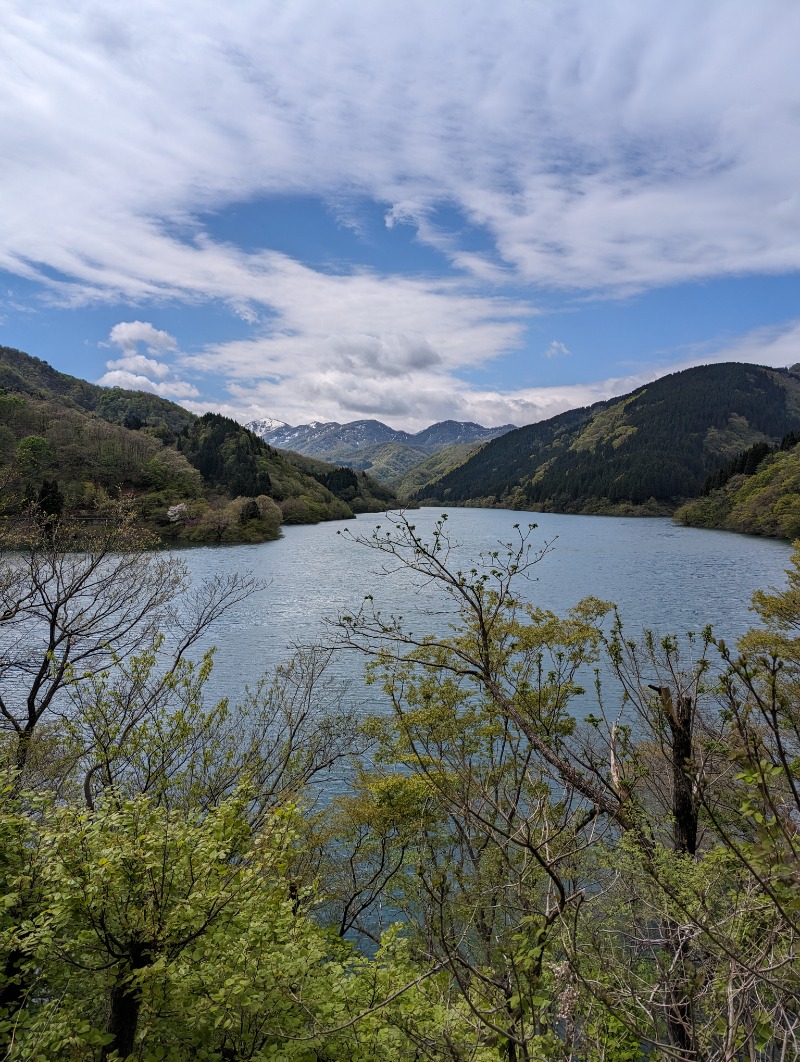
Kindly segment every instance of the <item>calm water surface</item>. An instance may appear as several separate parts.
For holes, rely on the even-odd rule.
[[[531,539],[537,546],[551,541],[553,546],[533,571],[534,580],[520,583],[520,593],[538,604],[561,613],[589,594],[616,602],[631,637],[648,627],[662,633],[698,630],[711,623],[716,633],[731,642],[755,622],[748,606],[754,589],[783,585],[791,549],[787,543],[727,533],[677,527],[668,519],[617,518],[524,513],[481,509],[421,509],[408,516],[426,539],[442,511],[448,514],[447,526],[461,566],[470,566],[480,553],[514,538],[513,524],[538,523]],[[381,557],[336,531],[369,535],[377,523],[387,527],[387,517],[370,515],[354,521],[286,528],[282,540],[255,546],[200,548],[182,553],[196,580],[217,573],[249,571],[268,582],[267,588],[242,605],[214,630],[211,641],[218,646],[212,691],[232,696],[290,655],[293,646],[332,640],[326,622],[358,607],[364,596],[371,593],[382,610],[399,614],[416,630],[430,630],[443,623],[441,599],[408,577],[381,575]],[[353,678],[360,695],[376,706],[378,694],[361,690],[362,658],[344,653],[334,666],[337,673]]]

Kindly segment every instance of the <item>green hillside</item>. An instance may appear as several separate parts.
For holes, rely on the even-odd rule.
[[[165,429],[173,434],[179,432],[195,419],[194,415],[179,405],[146,392],[103,387],[56,371],[45,361],[9,347],[0,346],[0,387],[10,392],[53,401],[69,408],[95,414],[103,420],[133,428],[146,426],[163,434]]]
[[[706,477],[726,460],[757,441],[777,442],[787,433],[800,427],[800,375],[784,370],[732,363],[696,367],[664,377],[623,397],[565,413],[546,421],[518,429],[491,441],[460,466],[417,489],[415,497],[424,503],[473,504],[528,509],[535,511],[671,513],[685,500],[698,496]]]
[[[486,443],[476,442],[472,443],[450,445],[420,461],[402,474],[390,481],[400,499],[412,499],[419,489],[461,465]]]
[[[791,433],[777,448],[756,444],[720,470],[716,477],[710,478],[710,489],[698,499],[688,502],[675,513],[675,519],[683,525],[718,529],[792,539],[800,538],[800,446],[795,433]],[[713,487],[714,478],[722,481],[721,486]]]
[[[377,511],[396,501],[364,475],[354,485],[341,482],[335,467],[318,462],[314,471],[300,467],[233,420],[209,413],[200,418],[175,404],[146,393],[104,388],[57,372],[45,362],[9,348],[0,348],[0,478],[4,517],[19,524],[35,504],[53,513],[69,513],[91,522],[120,493],[133,498],[143,522],[167,540],[206,542],[249,542],[277,537],[282,523],[307,523],[352,517],[356,511]]]
[[[427,455],[426,451],[393,441],[389,441],[360,449],[343,453],[342,460],[350,467],[365,471],[383,483],[393,484],[408,471],[426,459]]]
[[[396,492],[383,485],[363,471],[357,471],[347,466],[333,466],[329,463],[310,457],[288,451],[279,451],[280,455],[291,465],[313,477],[337,497],[348,504],[355,513],[374,512],[382,512],[399,504]]]

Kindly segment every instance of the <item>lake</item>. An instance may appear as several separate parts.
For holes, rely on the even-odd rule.
[[[460,566],[470,567],[480,554],[514,538],[513,524],[538,524],[531,538],[535,546],[551,541],[551,549],[533,570],[533,580],[520,582],[520,596],[560,613],[590,594],[616,603],[631,638],[647,627],[661,633],[679,633],[712,625],[717,635],[731,642],[755,622],[749,602],[754,589],[783,585],[792,547],[786,542],[678,526],[664,518],[621,518],[523,513],[504,510],[431,508],[408,512],[409,519],[427,539],[440,513],[447,512],[447,526]],[[357,607],[368,593],[384,611],[403,615],[408,625],[424,632],[443,622],[442,605],[430,588],[401,575],[383,576],[380,556],[337,531],[368,536],[377,524],[387,527],[389,517],[367,514],[353,521],[285,528],[282,540],[260,545],[199,548],[180,553],[196,580],[218,573],[250,571],[269,585],[231,613],[213,631],[210,641],[218,647],[212,691],[236,699],[237,692],[288,657],[293,646],[332,640],[326,623]],[[377,707],[379,694],[362,688],[363,657],[343,653],[333,668],[338,674],[354,678],[354,692],[367,708]]]

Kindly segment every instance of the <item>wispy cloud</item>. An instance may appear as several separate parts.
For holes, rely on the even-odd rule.
[[[158,305],[220,301],[251,329],[248,338],[182,354],[155,325],[133,320],[116,325],[120,353],[102,379],[186,398],[198,390],[172,369],[204,368],[227,374],[233,403],[260,403],[266,413],[371,411],[424,420],[441,415],[524,422],[612,385],[504,394],[471,390],[464,373],[518,347],[531,312],[531,286],[594,294],[623,293],[695,279],[800,270],[800,81],[797,77],[800,6],[784,0],[633,3],[629,0],[467,4],[454,0],[345,0],[336,4],[242,0],[223,9],[213,0],[178,6],[151,0],[65,4],[60,0],[9,0],[4,11],[4,70],[0,107],[5,161],[0,176],[0,268],[40,284],[48,299],[66,307],[123,299],[154,318]],[[448,279],[315,270],[274,250],[266,227],[255,252],[208,234],[199,219],[236,202],[301,194],[342,204],[359,195],[381,205],[388,226],[406,224],[450,263]],[[461,221],[448,229],[436,212],[451,207]],[[341,206],[338,216],[358,233],[358,222]],[[555,340],[545,356],[566,353]]]
[[[327,276],[284,260],[274,260],[268,283],[273,314],[265,326],[251,338],[210,345],[202,352],[181,355],[180,364],[188,371],[223,373],[237,407],[261,416],[280,411],[281,418],[293,422],[314,418],[337,419],[377,415],[396,423],[426,425],[430,409],[443,410],[449,395],[454,403],[466,385],[457,376],[467,366],[479,366],[518,347],[532,310],[523,303],[502,298],[463,293],[455,283],[381,277],[370,274]],[[363,331],[353,327],[364,322]]]
[[[553,340],[543,353],[544,357],[549,359],[570,356],[571,352],[563,342],[557,340]]]
[[[650,6],[614,0],[600,8],[589,0],[568,0],[564,4],[432,5],[421,0],[375,5],[365,0],[326,5],[300,0],[287,7],[245,0],[224,11],[209,0],[169,10],[158,2],[70,5],[44,0],[34,10],[20,0],[12,0],[5,18],[4,144],[8,161],[0,178],[3,199],[16,205],[0,221],[3,266],[28,273],[39,264],[100,289],[116,285],[134,296],[145,288],[185,288],[173,253],[161,269],[144,267],[148,248],[174,243],[169,226],[193,213],[259,194],[299,192],[331,196],[354,188],[390,205],[388,217],[418,224],[424,239],[430,209],[450,201],[493,236],[499,258],[527,279],[570,287],[639,287],[704,276],[800,267],[800,225],[795,177],[800,167],[800,89],[796,73],[800,8],[781,0],[731,6],[729,0]],[[204,290],[216,295],[220,251],[198,233],[194,246]],[[181,61],[175,62],[174,40],[181,40]]]

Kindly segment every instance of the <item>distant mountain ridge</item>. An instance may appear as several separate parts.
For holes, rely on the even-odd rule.
[[[360,470],[365,470],[386,482],[394,481],[428,457],[450,446],[479,445],[515,429],[511,424],[487,428],[472,422],[449,420],[435,423],[416,433],[395,429],[378,420],[366,419],[341,424],[337,422],[316,422],[293,426],[267,420],[251,421],[246,426],[271,446]]]
[[[289,425],[285,422],[271,418],[263,418],[249,422],[246,426],[252,432],[262,438],[266,433],[280,429],[289,427]]]
[[[249,422],[245,426],[273,446],[312,456],[343,447],[361,449],[390,441],[406,444],[431,454],[448,445],[487,441],[517,427],[510,424],[487,428],[473,422],[461,422],[453,420],[438,422],[416,433],[395,429],[378,420],[371,419],[359,420],[345,423],[317,421],[294,426],[268,418]]]

